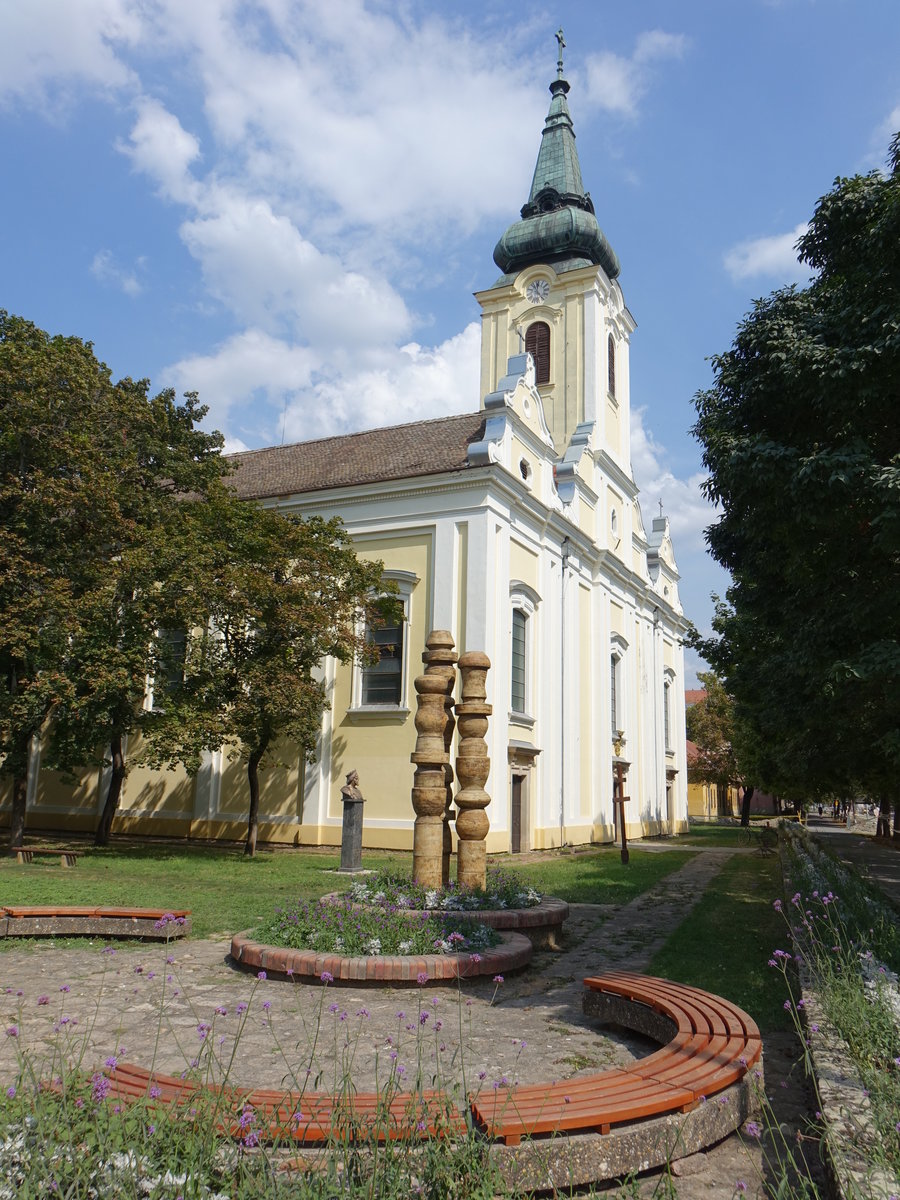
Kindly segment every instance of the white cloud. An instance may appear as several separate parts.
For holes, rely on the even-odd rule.
[[[322,378],[311,394],[299,396],[288,407],[287,420],[288,440],[303,440],[332,433],[395,424],[477,410],[480,403],[479,390],[481,325],[473,322],[457,335],[432,348],[410,343],[397,349],[386,349],[381,362],[374,366]]]
[[[127,143],[119,143],[119,149],[131,159],[135,169],[149,176],[156,184],[161,195],[172,201],[188,203],[197,199],[197,184],[189,169],[200,156],[200,144],[196,136],[185,130],[178,118],[157,101],[149,98],[142,98],[137,104],[138,114]]]
[[[232,188],[212,187],[197,194],[198,206],[207,213],[184,223],[181,230],[186,246],[200,263],[210,291],[241,319],[273,330],[288,325],[294,334],[326,350],[350,343],[361,348],[408,336],[411,320],[401,296],[384,280],[345,269],[338,258],[322,253],[283,215],[277,215],[266,200],[243,195]]]
[[[808,228],[807,223],[802,223],[786,233],[749,239],[734,246],[724,256],[724,266],[734,281],[758,277],[769,277],[783,282],[804,281],[810,277],[811,271],[808,266],[799,262],[795,244]]]
[[[652,433],[644,424],[645,408],[634,408],[632,412],[631,437],[632,469],[640,490],[640,502],[647,526],[658,511],[658,502],[662,500],[664,513],[668,518],[677,557],[705,551],[704,530],[715,520],[716,511],[702,495],[701,487],[706,475],[702,470],[685,479],[678,479],[666,464],[667,451],[654,438]]]
[[[120,266],[116,261],[111,251],[103,249],[96,253],[90,267],[91,274],[101,283],[117,288],[127,295],[133,297],[139,295],[143,289],[136,273]],[[139,259],[136,265],[140,268],[143,264],[143,259]]]
[[[688,46],[688,39],[683,35],[654,30],[640,34],[636,40],[634,51],[630,57],[624,57],[609,51],[589,56],[587,63],[587,99],[603,109],[628,117],[636,116],[639,104],[651,85],[653,78],[653,66],[663,61],[682,58]]]
[[[137,76],[116,52],[116,44],[135,44],[140,37],[142,25],[139,8],[126,0],[29,0],[4,4],[2,16],[3,35],[0,39],[0,101],[18,100],[52,112],[57,116],[65,116],[67,91],[76,85],[85,86],[101,92],[136,86]]]
[[[401,347],[385,347],[376,365],[351,364],[340,370],[316,351],[253,329],[228,340],[211,353],[182,359],[168,370],[165,381],[179,391],[196,390],[211,409],[206,423],[225,432],[228,451],[255,445],[297,441],[477,409],[480,360],[480,326],[474,323],[433,349],[410,343]]]
[[[290,398],[309,388],[318,362],[315,354],[307,347],[289,344],[252,327],[233,337],[210,353],[187,357],[172,365],[165,373],[164,383],[180,391],[199,391],[201,401],[210,407],[206,425],[221,430],[226,436],[226,448],[230,451],[280,440],[279,415]]]

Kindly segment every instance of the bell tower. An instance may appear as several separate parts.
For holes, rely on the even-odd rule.
[[[560,29],[557,75],[550,85],[551,97],[529,195],[518,220],[509,226],[495,246],[493,257],[502,274],[491,288],[475,293],[482,310],[481,396],[494,392],[505,373],[509,357],[525,350],[532,355],[546,418],[557,453],[562,457],[578,424],[596,422],[599,444],[630,474],[628,352],[634,322],[625,306],[617,279],[620,267],[616,255],[599,226],[591,197],[584,187],[567,96],[571,88],[563,73],[563,35]]]

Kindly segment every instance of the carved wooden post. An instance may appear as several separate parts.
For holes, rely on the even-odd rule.
[[[446,771],[449,766],[449,751],[444,739],[447,716],[446,696],[453,684],[455,655],[452,636],[446,631],[433,631],[426,641],[427,648],[422,657],[427,666],[425,672],[415,680],[418,704],[415,723],[418,734],[415,751],[410,757],[416,768],[412,791],[412,802],[415,813],[413,856],[413,878],[424,887],[440,888],[442,884],[442,863],[444,851],[444,818],[447,795]]]
[[[445,800],[442,822],[442,847],[441,880],[442,886],[447,886],[450,878],[450,862],[452,854],[453,783],[454,773],[450,760],[450,750],[456,725],[453,694],[456,675],[455,664],[458,660],[452,636],[448,631],[439,630],[431,633],[426,643],[428,649],[422,658],[427,664],[425,674],[441,674],[445,683],[444,705],[445,719],[443,734],[446,759],[444,764]]]
[[[486,675],[491,662],[483,652],[473,651],[461,655],[458,666],[462,677],[461,700],[456,706],[459,740],[456,765],[456,772],[461,788],[456,797],[458,812],[455,823],[458,837],[458,881],[461,886],[484,889],[486,879],[486,850],[484,842],[489,828],[489,821],[485,810],[491,799],[483,788],[491,768],[485,738],[492,707],[486,703]]]

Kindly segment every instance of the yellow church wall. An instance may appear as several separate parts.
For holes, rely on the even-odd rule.
[[[539,594],[539,559],[537,553],[511,537],[510,542],[510,578],[523,582]]]
[[[618,603],[610,602],[609,609],[610,631],[622,637],[626,637],[624,619],[624,610]]]
[[[282,740],[273,751],[273,764],[259,768],[260,800],[260,817],[277,824],[284,821],[299,822],[302,811],[302,793],[305,763],[295,744],[288,740]],[[236,755],[231,756],[227,747],[224,751],[217,809],[220,817],[226,820],[246,821],[249,807],[249,787],[246,762]]]
[[[73,813],[91,818],[90,828],[96,822],[99,788],[99,770],[81,772],[74,786],[66,781],[59,772],[42,768],[38,775],[33,808],[34,812],[55,807],[64,807],[70,809]]]
[[[342,816],[339,789],[346,774],[353,769],[359,772],[361,789],[366,799],[366,819],[407,820],[411,817],[410,792],[413,770],[409,760],[415,746],[416,733],[414,722],[416,699],[414,680],[424,669],[421,659],[433,606],[431,591],[433,548],[433,526],[404,535],[357,539],[354,544],[360,558],[383,560],[386,570],[412,572],[418,580],[410,594],[404,658],[404,697],[408,715],[402,720],[399,713],[370,713],[353,707],[354,665],[337,664],[332,695],[333,728],[330,773],[333,783],[327,798],[327,815],[339,822]],[[385,830],[376,830],[380,845]],[[408,831],[402,844],[409,844]]]

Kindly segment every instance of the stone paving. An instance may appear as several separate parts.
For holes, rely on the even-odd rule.
[[[15,1075],[15,1049],[28,1045],[45,1055],[59,1036],[84,1049],[83,1067],[97,1067],[113,1053],[175,1075],[203,1054],[215,1054],[234,1083],[270,1087],[310,1085],[331,1091],[348,1072],[361,1091],[375,1087],[391,1068],[404,1069],[405,1079],[464,1083],[469,1091],[503,1080],[561,1079],[631,1060],[653,1048],[637,1036],[600,1034],[581,1013],[581,978],[615,966],[640,971],[690,911],[734,851],[706,848],[651,890],[625,906],[573,905],[563,952],[539,951],[527,973],[501,981],[465,982],[461,989],[334,988],[256,979],[236,970],[229,962],[227,938],[184,941],[166,947],[30,944],[4,947],[0,953],[0,998],[3,1027],[18,1025],[20,1036],[0,1043],[0,1082]],[[677,1164],[679,1200],[732,1196],[738,1179],[747,1183],[747,1196],[764,1196],[762,1152],[758,1143],[737,1133],[709,1151]],[[788,1034],[764,1039],[766,1088],[789,1137],[806,1121],[809,1099],[794,1067],[798,1049]],[[659,1177],[642,1180],[637,1194],[653,1196]]]

